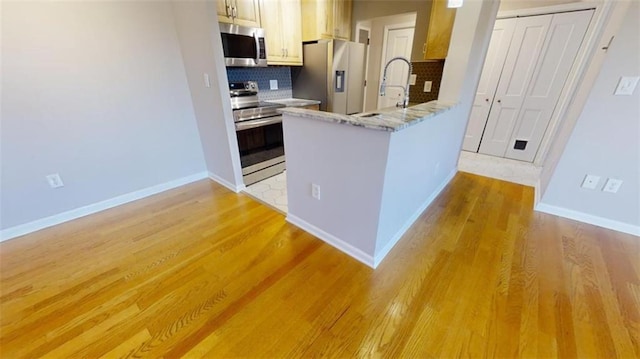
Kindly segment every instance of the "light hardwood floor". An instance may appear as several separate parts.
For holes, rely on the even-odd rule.
[[[471,356],[476,357],[532,358],[565,357],[629,358],[640,356],[640,238],[532,211],[531,188],[458,172],[453,181],[417,221],[375,271],[284,221],[284,216],[242,194],[235,194],[210,181],[203,181],[0,244],[1,276],[0,312],[1,316],[0,353],[1,358],[152,357],[367,357],[410,358]]]

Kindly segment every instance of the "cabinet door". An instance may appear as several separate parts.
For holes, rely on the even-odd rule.
[[[543,46],[548,30],[553,15],[542,15],[517,19],[512,42],[515,46],[510,46],[502,73],[491,109],[480,147],[479,152],[485,154],[503,157],[510,142],[515,124],[526,95],[529,84],[534,72],[536,64]]]
[[[456,10],[452,8],[447,8],[447,0],[433,0],[428,29],[426,45],[425,59],[445,59],[447,55],[454,21],[455,19]]]
[[[303,65],[301,25],[301,5],[300,0],[287,0],[281,2],[280,12],[281,18],[280,24],[283,44],[283,48],[285,49],[285,60],[286,64],[295,65]]]
[[[283,38],[282,25],[284,17],[281,17],[281,0],[260,0],[261,13],[260,13],[262,26],[265,30],[265,36],[267,56],[267,60],[268,64],[278,64],[285,61],[285,48],[283,44]]]
[[[301,0],[302,26],[302,41],[313,41],[321,39],[328,39],[333,37],[334,0]]]
[[[334,21],[333,32],[334,38],[341,39],[349,41],[351,33],[351,24],[352,0],[334,0]]]
[[[517,19],[501,19],[496,21],[492,34],[481,76],[478,85],[463,144],[463,149],[467,151],[478,152],[479,147],[482,136],[490,111],[510,44]]]
[[[245,26],[256,27],[261,27],[260,18],[260,12],[259,7],[258,0],[226,0],[229,1],[233,1],[235,6],[235,12],[234,23]],[[219,2],[222,0],[218,0]]]
[[[504,157],[518,160],[532,162],[536,154],[574,61],[592,16],[593,10],[565,13],[553,15],[547,38],[540,55],[524,101]]]
[[[320,38],[333,38],[334,26],[334,10],[335,0],[317,0],[318,21],[317,26]]]
[[[218,20],[219,22],[228,23],[233,23],[232,12],[231,0],[218,0],[217,3],[217,10]]]

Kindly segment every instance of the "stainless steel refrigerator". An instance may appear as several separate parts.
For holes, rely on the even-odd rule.
[[[316,42],[303,44],[303,53],[304,65],[300,67],[292,67],[292,92],[294,98],[311,99],[321,101],[320,110],[343,114],[355,114],[363,111],[365,63],[365,44],[339,40],[320,40]]]

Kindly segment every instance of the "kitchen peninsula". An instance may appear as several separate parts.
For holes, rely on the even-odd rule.
[[[460,142],[451,140],[459,137],[460,124],[451,117],[458,111],[449,111],[456,105],[437,101],[433,101],[407,108],[380,110],[376,113],[356,115],[346,115],[293,108],[282,109],[285,149],[287,153],[287,189],[289,210],[286,220],[311,233],[373,268],[379,264],[406,231],[456,174]]]

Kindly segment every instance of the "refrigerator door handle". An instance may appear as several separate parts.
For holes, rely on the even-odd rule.
[[[345,75],[346,75],[344,70],[339,70],[335,72],[335,92],[339,92],[340,93],[344,92],[345,88]]]

